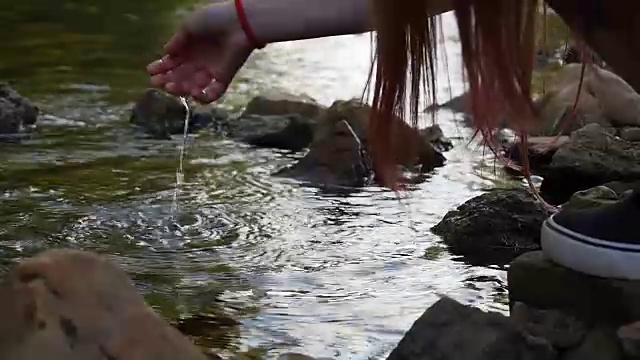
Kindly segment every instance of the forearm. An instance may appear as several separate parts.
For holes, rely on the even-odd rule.
[[[257,38],[261,41],[269,43],[341,35],[361,33],[372,30],[369,13],[369,0],[243,0],[244,5],[248,20]]]
[[[256,36],[260,41],[268,43],[361,33],[371,31],[373,27],[370,4],[372,0],[243,0],[244,5],[248,20]],[[448,11],[452,8],[452,0],[432,0],[433,16]]]

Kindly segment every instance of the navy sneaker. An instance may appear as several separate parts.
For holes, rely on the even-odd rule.
[[[635,227],[640,225],[640,189],[636,189],[620,201],[595,208],[570,210],[562,210],[552,216],[543,223],[541,234],[541,243],[543,252],[552,260],[561,265],[579,272],[600,277],[634,280],[640,280],[640,227]]]

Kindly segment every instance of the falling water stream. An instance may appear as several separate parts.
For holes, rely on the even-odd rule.
[[[188,133],[190,114],[190,108],[186,98],[184,97],[179,97],[180,100],[185,109],[185,114],[183,132],[182,144],[180,147],[178,166],[176,170],[176,180],[175,187],[171,209],[172,219],[175,225],[176,215],[179,210],[179,206],[178,199],[182,186],[184,182],[184,158],[186,153],[186,149],[188,138]]]

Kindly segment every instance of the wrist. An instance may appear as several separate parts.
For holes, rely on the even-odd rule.
[[[256,46],[248,36],[243,27],[242,22],[238,14],[234,0],[226,0],[228,1],[210,4],[200,8],[188,15],[184,23],[187,31],[195,36],[207,38],[208,37],[224,35],[228,37],[228,40],[250,50],[254,50]]]
[[[268,44],[264,40],[258,37],[255,32],[247,15],[244,4],[244,0],[233,0],[236,16],[238,23],[248,42],[254,49],[260,49],[264,48]]]

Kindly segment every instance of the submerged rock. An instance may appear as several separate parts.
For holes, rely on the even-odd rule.
[[[386,360],[493,360],[497,359],[548,360],[556,359],[557,355],[551,345],[544,339],[532,337],[519,330],[511,320],[501,314],[490,312],[484,312],[478,309],[463,305],[449,298],[442,298],[425,312],[411,327]]]
[[[0,82],[0,135],[6,135],[17,134],[21,132],[26,128],[36,124],[39,110],[30,100],[22,96],[7,84]]]
[[[0,288],[0,352],[2,359],[13,360],[85,360],[89,359],[154,360],[172,359],[205,360],[205,356],[188,339],[157,315],[145,302],[125,273],[106,259],[90,253],[70,250],[52,250],[18,264]]]
[[[612,181],[633,181],[640,180],[640,144],[626,141],[616,137],[608,130],[597,124],[590,124],[573,133],[570,138],[554,155],[551,163],[548,167],[541,190],[549,201],[555,203],[564,203],[576,192],[594,187]]]
[[[337,101],[317,118],[313,139],[308,153],[295,164],[276,173],[276,175],[290,177],[324,186],[341,186],[350,187],[368,185],[372,169],[371,160],[367,152],[367,125],[371,108],[357,100]],[[427,172],[444,165],[445,159],[443,155],[434,148],[434,143],[443,144],[451,144],[449,140],[443,137],[440,129],[436,129],[419,132],[405,124],[397,134],[405,143],[413,137],[418,141],[418,154],[409,153],[405,148],[398,149],[404,151],[398,154],[398,165],[410,170],[418,169],[422,172]]]
[[[462,256],[471,263],[486,265],[490,264],[505,265],[521,254],[540,249],[540,231],[542,223],[547,217],[533,196],[523,189],[497,189],[471,199],[445,215],[442,221],[431,229],[433,233],[440,236],[454,254]]]

